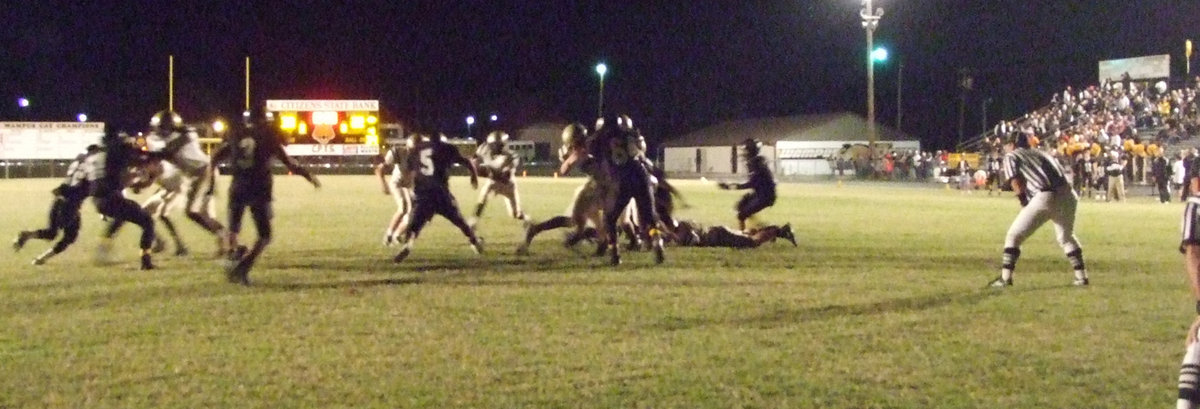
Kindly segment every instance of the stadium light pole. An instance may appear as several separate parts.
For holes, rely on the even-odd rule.
[[[467,138],[472,138],[471,129],[475,122],[475,117],[472,115],[470,115],[466,117],[467,132]]]
[[[598,111],[597,118],[603,117],[604,93],[604,78],[607,71],[607,65],[604,63],[600,63],[596,65],[595,70],[599,77],[599,96]]]
[[[874,53],[873,34],[878,25],[880,20],[884,13],[882,8],[875,9],[873,6],[873,0],[863,0],[864,8],[859,12],[862,19],[862,24],[866,32],[867,48],[869,54],[868,63],[868,86],[867,99],[868,143],[872,166],[874,166],[876,138],[874,93]]]

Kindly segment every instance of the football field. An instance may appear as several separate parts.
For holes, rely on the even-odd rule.
[[[372,176],[327,176],[316,191],[300,177],[276,177],[275,239],[251,274],[252,288],[226,284],[213,254],[215,243],[180,213],[174,219],[193,250],[190,256],[157,255],[158,271],[137,271],[137,226],[127,225],[117,238],[122,264],[101,268],[90,263],[103,225],[88,201],[80,241],[44,267],[29,264],[50,243],[31,241],[22,252],[0,255],[0,408],[164,407],[697,408],[1145,408],[1173,406],[1184,332],[1195,315],[1178,246],[1181,203],[1163,205],[1143,196],[1122,204],[1081,200],[1076,228],[1093,281],[1089,288],[1073,288],[1070,265],[1054,241],[1052,226],[1044,226],[1025,244],[1012,289],[983,289],[998,272],[1003,236],[1020,205],[1008,192],[1001,198],[924,186],[846,183],[781,184],[778,203],[758,217],[763,223],[792,223],[799,247],[782,241],[751,250],[668,248],[666,264],[655,266],[649,253],[628,253],[620,267],[562,248],[560,231],[539,236],[527,257],[513,254],[524,231],[494,198],[479,225],[487,253],[475,256],[460,233],[442,218],[430,224],[403,265],[390,262],[395,249],[382,247],[383,228],[395,207]],[[57,180],[0,180],[0,235],[9,240],[20,230],[43,226]],[[711,182],[679,181],[688,206],[677,214],[703,223],[736,226],[732,208],[741,193],[717,190]],[[527,212],[539,221],[562,213],[581,179],[520,178],[520,192]],[[465,214],[475,207],[476,196],[463,177],[450,181]]]

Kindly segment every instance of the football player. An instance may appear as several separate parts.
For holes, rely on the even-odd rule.
[[[527,254],[530,243],[540,233],[559,228],[573,227],[564,244],[569,248],[585,238],[584,229],[590,224],[598,229],[603,227],[602,213],[605,202],[612,190],[610,181],[600,175],[597,162],[589,160],[586,147],[588,134],[587,128],[577,122],[566,126],[561,135],[563,144],[559,153],[561,164],[558,173],[566,175],[576,168],[580,168],[587,178],[584,184],[577,188],[564,216],[556,216],[540,223],[534,223],[527,220],[525,240],[517,250],[517,254]],[[603,251],[606,247],[600,246],[597,251]],[[599,236],[606,237],[606,233]]]
[[[164,195],[185,196],[184,210],[188,218],[212,234],[218,244],[218,254],[224,254],[227,250],[224,246],[224,226],[216,219],[215,206],[210,204],[213,194],[214,173],[209,172],[210,157],[201,148],[196,130],[183,126],[183,119],[176,113],[169,111],[159,111],[150,120],[150,133],[147,138],[148,144],[152,148],[158,145],[173,143],[180,145],[180,149],[165,159],[178,172],[165,173],[171,169],[164,169],[164,176],[171,177],[160,184],[165,190]],[[173,224],[164,216],[168,206],[159,206],[158,202],[171,197],[157,199],[152,198],[147,201],[146,206],[158,206],[154,210],[160,210],[160,220],[164,221],[172,235],[176,239],[177,255],[185,255],[188,251],[179,240]],[[157,246],[161,249],[161,243]]]
[[[743,142],[743,154],[745,158],[749,174],[748,182],[738,184],[722,182],[718,184],[719,188],[726,190],[734,189],[739,190],[749,189],[752,191],[742,197],[736,205],[738,226],[741,231],[747,231],[746,220],[752,217],[759,212],[773,205],[776,199],[776,184],[771,171],[767,165],[765,158],[760,155],[761,142],[753,139],[748,139]]]
[[[320,181],[286,154],[269,121],[248,115],[242,130],[228,135],[222,145],[214,152],[210,167],[223,160],[229,159],[232,176],[230,188],[228,209],[229,225],[227,236],[227,245],[230,250],[225,270],[226,278],[231,283],[249,285],[248,272],[272,239],[271,219],[273,215],[271,204],[273,197],[273,178],[271,172],[272,161],[278,159],[291,173],[305,177],[316,189],[321,187]],[[248,250],[237,243],[244,213],[249,208],[258,236],[252,248]]]
[[[642,222],[639,227],[638,236],[649,238],[655,257],[655,262],[661,264],[665,258],[662,239],[658,230],[659,220],[655,210],[655,203],[653,191],[654,179],[645,165],[645,140],[627,117],[613,118],[598,119],[596,131],[588,141],[587,150],[591,160],[597,163],[605,177],[614,182],[612,200],[605,203],[603,226],[601,230],[606,234],[605,245],[609,247],[611,265],[618,265],[621,261],[619,248],[616,238],[617,233],[616,224],[626,206],[633,202],[636,206],[638,217]]]
[[[89,194],[89,185],[87,179],[87,166],[88,158],[100,150],[99,145],[89,145],[85,152],[80,154],[68,166],[66,179],[52,191],[55,197],[50,212],[49,226],[42,229],[30,231],[21,231],[13,243],[14,250],[21,250],[29,239],[52,240],[61,232],[62,236],[53,246],[33,260],[33,265],[42,265],[50,258],[64,251],[77,239],[81,224],[80,207]]]
[[[147,152],[134,145],[129,137],[107,128],[101,142],[101,149],[87,158],[88,181],[95,206],[100,214],[108,217],[110,223],[104,234],[96,255],[96,261],[100,264],[109,264],[112,245],[112,238],[125,222],[132,222],[142,228],[142,232],[139,244],[141,251],[141,269],[146,270],[155,268],[151,259],[151,246],[155,238],[154,221],[137,203],[125,197],[123,191],[127,184],[130,169],[151,160],[161,160],[175,153],[180,147],[180,140],[170,143],[161,151]]]
[[[489,197],[495,195],[503,197],[510,216],[518,220],[524,221],[527,217],[521,208],[515,178],[515,172],[520,163],[520,159],[508,146],[509,135],[501,131],[493,131],[486,137],[486,142],[478,147],[472,161],[475,165],[480,175],[486,178],[483,182],[473,217],[469,224],[474,226],[482,215]]]
[[[746,232],[735,231],[725,226],[715,226],[706,228],[697,223],[690,221],[679,221],[672,233],[666,237],[672,237],[677,245],[695,247],[722,247],[738,249],[744,249],[755,248],[765,243],[775,241],[778,237],[786,240],[795,246],[797,245],[790,223],[780,226],[771,225]]]
[[[391,146],[384,155],[383,162],[375,167],[375,173],[382,185],[384,194],[391,195],[397,205],[397,209],[390,220],[385,232],[384,245],[391,246],[399,242],[403,226],[408,226],[408,219],[412,209],[412,185],[413,181],[412,172],[405,172],[403,168],[409,153],[413,150],[412,139],[407,139],[405,144]],[[390,170],[390,176],[385,175],[385,171]]]
[[[408,227],[404,231],[402,237],[403,244],[401,250],[394,256],[393,261],[400,264],[409,254],[416,240],[424,226],[436,215],[441,215],[459,228],[467,238],[472,249],[478,254],[482,254],[483,250],[481,241],[463,218],[448,184],[450,168],[456,164],[464,166],[469,171],[471,188],[478,188],[477,170],[471,162],[461,155],[457,149],[444,141],[444,137],[440,135],[427,139],[416,140],[420,137],[415,134],[411,136],[413,148],[405,161],[404,171],[413,174],[413,208]]]

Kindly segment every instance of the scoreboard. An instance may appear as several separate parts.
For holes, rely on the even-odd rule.
[[[277,122],[286,142],[291,144],[332,145],[339,144],[350,144],[379,146],[379,122],[378,118],[379,104],[378,100],[266,100],[266,111],[276,116]]]

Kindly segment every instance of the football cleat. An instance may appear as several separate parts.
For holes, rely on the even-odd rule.
[[[664,247],[662,238],[660,236],[654,240],[653,248],[655,264],[662,264],[665,260]]]
[[[789,241],[794,247],[798,247],[793,231],[792,231],[790,223],[783,225],[778,234],[778,237],[782,238]]]
[[[186,256],[189,254],[189,250],[185,247],[184,246],[180,246],[176,249],[175,256],[181,257]]]
[[[158,237],[155,237],[151,250],[154,253],[160,253],[166,249],[166,245],[165,241]]]
[[[32,261],[32,265],[43,265],[46,263],[47,259],[39,256]]]
[[[1086,277],[1082,278],[1077,278],[1073,281],[1072,285],[1074,286],[1078,286],[1082,287],[1085,286],[1089,286],[1089,279]]]
[[[12,246],[15,252],[21,250],[32,235],[30,232],[23,231],[18,234],[17,239],[14,239]]]
[[[989,282],[988,287],[1000,288],[1012,286],[1013,282],[1011,278],[1006,280],[999,277]]]
[[[397,241],[396,237],[390,234],[385,234],[383,241],[383,245],[386,247],[391,247],[397,244],[398,241]]]
[[[483,239],[477,237],[474,241],[470,243],[471,249],[477,254],[483,254],[484,250],[483,245]]]
[[[141,257],[141,263],[140,270],[152,270],[156,268],[153,264],[151,260],[151,256],[148,254],[143,254]]]
[[[410,247],[405,247],[393,257],[393,263],[400,263],[404,261],[410,253]]]

